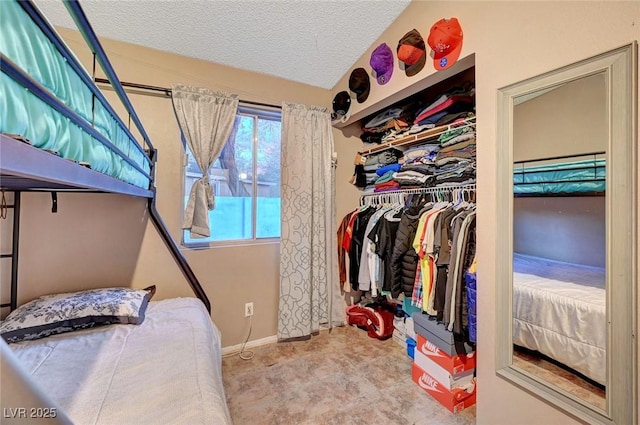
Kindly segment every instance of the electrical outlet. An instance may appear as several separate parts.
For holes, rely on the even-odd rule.
[[[252,302],[245,304],[245,317],[253,316],[254,312],[254,307]]]

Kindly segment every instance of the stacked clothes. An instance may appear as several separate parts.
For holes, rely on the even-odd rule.
[[[391,164],[397,164],[399,158],[402,156],[402,152],[396,149],[389,149],[378,153],[367,156],[364,165],[355,165],[354,175],[351,182],[366,192],[373,192],[377,181],[381,177],[376,172],[381,168]],[[387,181],[386,179],[383,183]]]
[[[434,161],[440,148],[439,144],[423,144],[412,147],[405,151],[403,156],[400,161],[401,167],[399,171],[393,175],[394,180],[398,182],[402,188],[423,187],[432,187],[435,181],[433,177],[435,169],[435,165]]]
[[[417,101],[400,106],[391,107],[379,113],[371,119],[365,122],[362,129],[361,140],[365,143],[382,143],[422,131],[429,128],[433,128],[433,125],[427,126],[414,125],[413,121],[422,106],[422,102]]]
[[[440,144],[440,148],[435,158],[434,163],[436,168],[434,173],[436,185],[455,185],[475,183],[476,167],[476,139],[475,126],[469,124],[468,120],[473,116],[470,114],[464,114],[451,123],[448,130],[439,136],[438,141]]]
[[[475,92],[473,86],[465,86],[455,88],[433,100],[425,106],[420,102],[414,102],[407,105],[389,108],[379,113],[364,124],[360,138],[364,143],[373,144],[378,144],[393,141],[413,134],[417,134],[452,122],[456,114],[474,112]]]
[[[383,111],[367,122],[363,128],[363,132],[360,137],[364,143],[381,143],[387,140],[390,134],[394,134],[403,129],[410,127],[410,123],[413,115],[408,108],[391,108]]]
[[[473,125],[475,89],[471,83],[454,88],[425,104],[415,101],[405,106],[391,107],[381,112],[365,123],[361,137],[364,143],[382,143],[400,139],[409,135],[420,134],[425,139],[430,137],[429,130],[434,137],[421,145],[410,147],[402,153],[394,148],[366,156],[366,164],[357,165],[352,182],[367,193],[422,187],[449,186],[475,182],[476,154],[474,123]],[[448,126],[447,131],[435,138],[444,126]],[[392,169],[386,167],[390,165],[397,165]]]
[[[392,190],[396,190],[400,188],[400,186],[397,182],[393,180],[395,172],[391,170],[386,172],[382,175],[375,181],[374,188],[374,192],[378,193],[379,192],[383,192]]]

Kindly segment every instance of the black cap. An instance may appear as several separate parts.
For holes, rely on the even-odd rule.
[[[420,34],[416,29],[412,29],[402,37],[398,44],[397,51],[397,56],[399,61],[404,63],[405,74],[410,77],[415,75],[423,69],[426,61],[426,47],[423,39]]]
[[[337,93],[333,100],[333,110],[337,117],[338,118],[345,116],[348,112],[350,108],[351,102],[350,94],[346,91],[342,91]]]
[[[362,103],[366,101],[369,95],[370,89],[370,80],[369,76],[364,68],[357,68],[352,71],[350,76],[349,83],[349,89],[356,94],[358,103]]]

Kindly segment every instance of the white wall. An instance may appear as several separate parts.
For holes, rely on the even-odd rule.
[[[367,69],[371,51],[382,41],[395,48],[401,36],[413,28],[418,29],[425,39],[432,24],[440,18],[454,16],[458,18],[464,30],[464,45],[461,58],[475,53],[477,97],[478,173],[477,203],[478,301],[478,385],[477,424],[502,425],[576,424],[576,420],[506,381],[496,376],[496,317],[495,313],[496,285],[496,237],[501,228],[496,221],[497,89],[640,39],[640,2],[446,2],[414,1],[352,68],[363,66]],[[385,86],[373,85],[367,103],[353,106],[353,114],[413,84],[420,79],[436,72],[428,60],[425,70],[409,79],[397,67],[391,81]],[[355,136],[335,129],[336,141],[340,156],[338,181],[351,175],[353,154],[362,146]],[[338,216],[357,204],[358,193],[343,180],[343,184],[337,188]],[[332,94],[348,88],[349,70],[333,89]]]

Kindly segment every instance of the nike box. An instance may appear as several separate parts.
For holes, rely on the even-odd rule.
[[[450,356],[450,355],[422,335],[418,333],[417,338],[416,350],[436,363],[452,375],[456,375],[465,371],[474,370],[476,365],[476,360],[475,351],[468,354]]]
[[[418,351],[415,351],[415,357],[412,366],[412,380],[421,388],[454,414],[476,404],[476,380],[472,370],[453,376],[445,370]]]
[[[447,330],[445,325],[434,320],[429,320],[429,316],[421,313],[413,313],[413,320],[415,333],[421,335],[446,353],[450,356],[472,353],[474,351],[473,347],[466,342],[455,339],[453,332]]]
[[[468,370],[474,370],[476,363],[476,354],[470,345],[460,341],[454,341],[453,333],[447,330],[443,324],[438,324],[436,321],[428,320],[428,316],[421,314],[416,314],[413,316],[417,339],[416,351],[420,352],[438,364],[450,373],[454,375]]]

